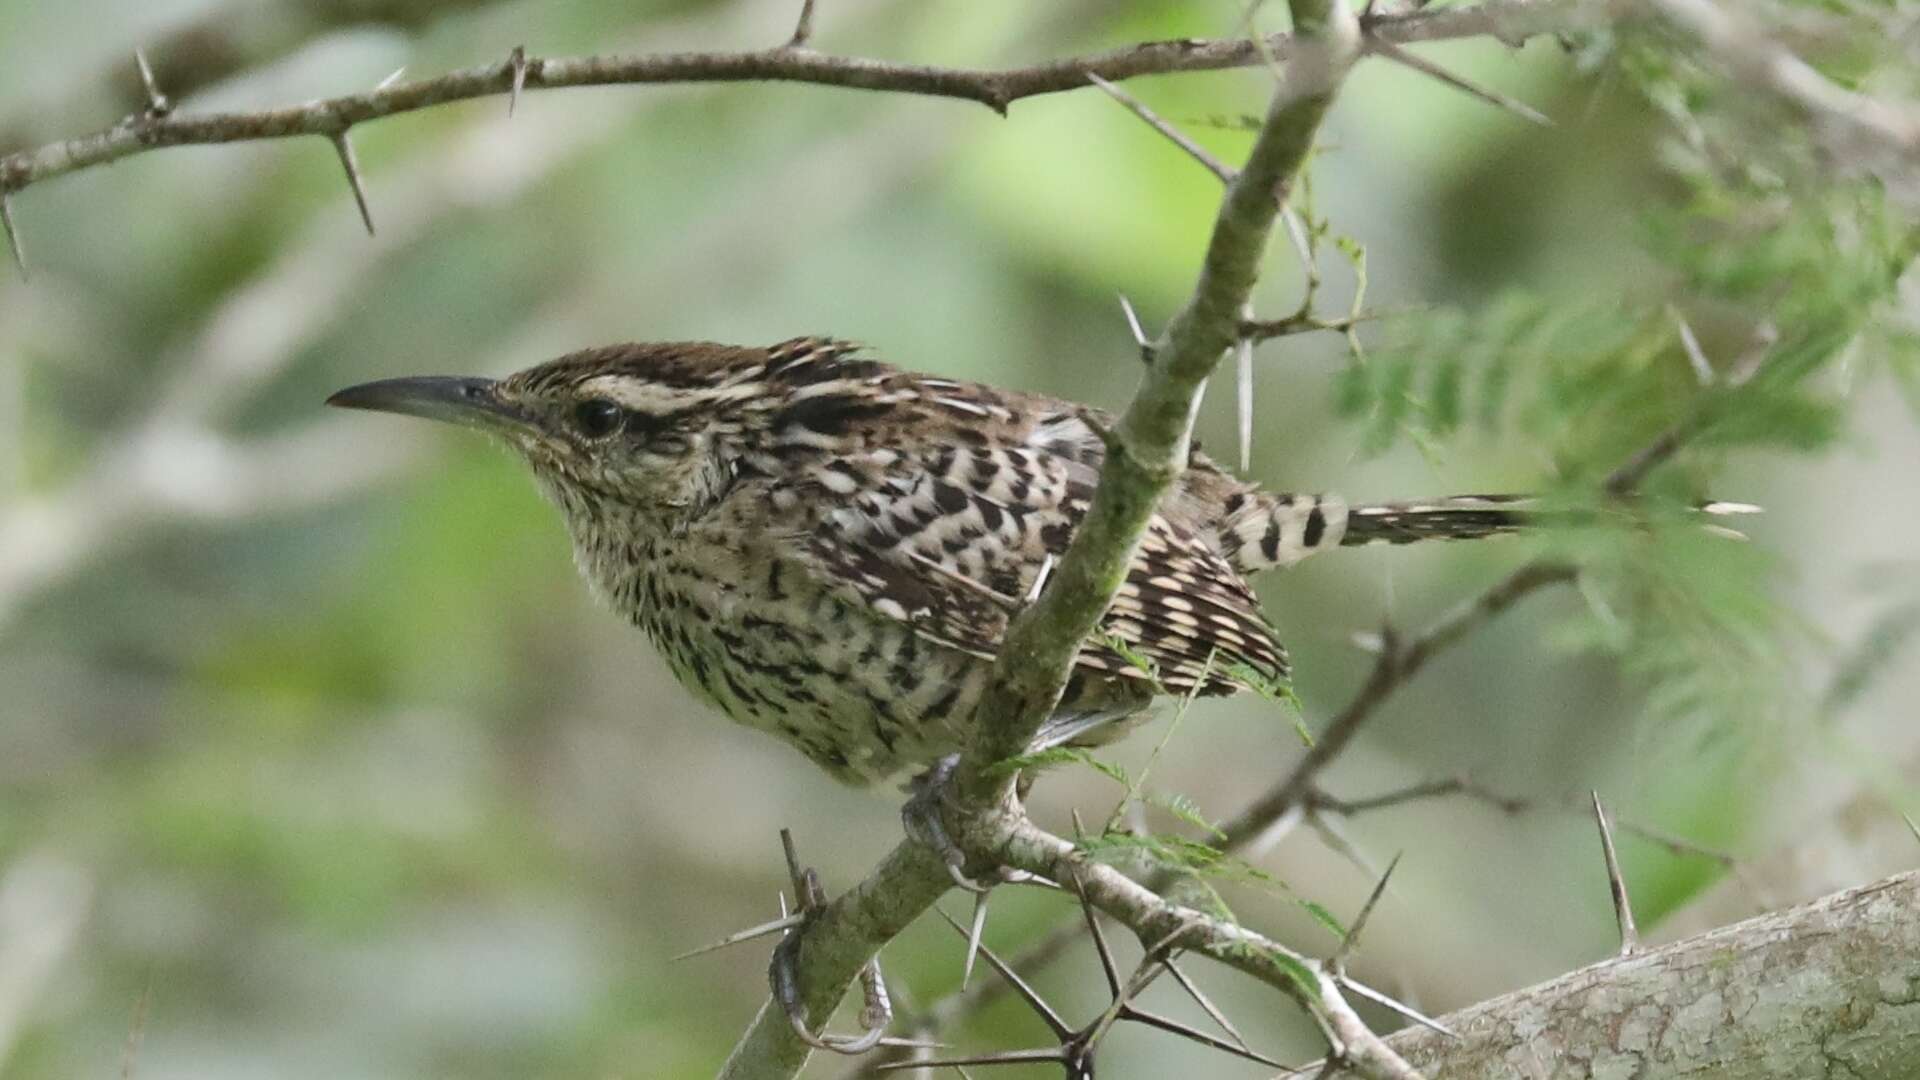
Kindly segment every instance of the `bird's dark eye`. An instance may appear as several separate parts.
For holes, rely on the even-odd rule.
[[[574,424],[582,434],[590,438],[602,438],[612,434],[621,427],[625,413],[616,403],[603,399],[589,399],[576,406],[573,413]]]

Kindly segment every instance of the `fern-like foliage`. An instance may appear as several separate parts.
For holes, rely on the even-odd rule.
[[[1650,719],[1703,721],[1680,729],[1711,737],[1812,703],[1793,696],[1794,646],[1807,637],[1776,596],[1777,565],[1762,551],[1705,530],[1693,506],[1709,494],[1742,499],[1712,482],[1718,465],[1734,453],[1816,453],[1844,437],[1848,392],[1876,370],[1892,371],[1920,404],[1920,329],[1897,316],[1899,282],[1920,247],[1920,231],[1872,176],[1838,173],[1818,132],[1804,124],[1786,127],[1668,41],[1650,34],[1585,41],[1584,59],[1612,74],[1669,126],[1659,157],[1666,198],[1650,201],[1639,223],[1648,272],[1609,295],[1538,288],[1510,292],[1481,305],[1406,313],[1380,328],[1370,349],[1354,352],[1336,387],[1336,410],[1360,428],[1363,448],[1378,453],[1406,440],[1432,455],[1464,437],[1522,447],[1545,464],[1540,486],[1568,525],[1551,531],[1545,546],[1578,566],[1587,611],[1560,636],[1575,647],[1606,650],[1645,694]],[[1639,452],[1664,440],[1680,448],[1626,500],[1607,490],[1606,479]],[[1701,351],[1686,338],[1692,321],[1713,326],[1718,349]]]

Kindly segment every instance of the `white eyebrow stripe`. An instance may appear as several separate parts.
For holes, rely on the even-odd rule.
[[[655,414],[667,412],[685,404],[686,393],[654,383],[617,375],[603,375],[581,382],[577,388],[583,396],[603,397],[631,410]]]
[[[624,375],[602,375],[581,382],[577,388],[583,396],[603,397],[631,410],[658,416],[680,412],[697,405],[753,398],[763,394],[765,384],[755,383],[732,384],[697,390],[645,381]]]

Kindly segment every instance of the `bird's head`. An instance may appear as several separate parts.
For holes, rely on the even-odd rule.
[[[480,429],[504,440],[526,459],[545,492],[561,507],[578,539],[583,527],[613,519],[634,527],[669,529],[707,507],[722,494],[739,467],[740,444],[762,412],[755,399],[765,397],[765,374],[772,350],[699,343],[652,343],[613,346],[573,353],[502,378],[432,376],[389,379],[345,388],[327,399],[330,405],[405,414]]]

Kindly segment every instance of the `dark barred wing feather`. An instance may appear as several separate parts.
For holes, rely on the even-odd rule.
[[[1044,571],[1062,554],[1092,498],[1087,461],[1058,453],[1047,438],[941,441],[921,455],[880,446],[819,461],[802,497],[819,507],[809,551],[816,573],[872,611],[908,623],[926,638],[988,659],[998,655],[1010,618],[1027,603]],[[1162,515],[1152,519],[1129,572],[1095,639],[1086,643],[1078,662],[1083,670],[1156,681],[1169,692],[1228,693],[1245,685],[1245,673],[1269,683],[1286,677],[1285,652],[1242,577],[1201,537]],[[924,392],[925,397],[948,397],[984,409],[976,400]]]

